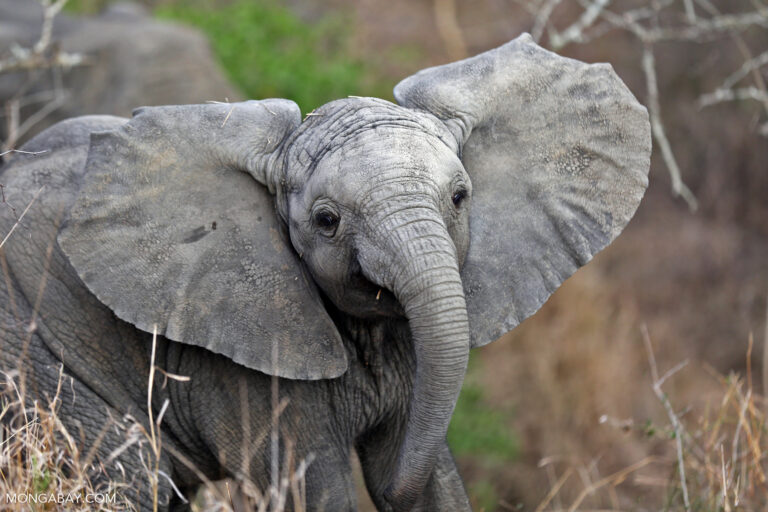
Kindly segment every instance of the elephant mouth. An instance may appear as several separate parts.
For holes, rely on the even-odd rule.
[[[379,318],[405,318],[405,313],[403,307],[397,299],[392,291],[387,288],[377,285],[365,277],[361,271],[354,271],[347,282],[326,294],[331,301],[339,310],[356,317],[371,320]]]

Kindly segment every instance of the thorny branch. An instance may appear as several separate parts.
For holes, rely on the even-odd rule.
[[[674,155],[673,147],[667,137],[660,105],[653,46],[659,43],[701,43],[729,36],[733,39],[744,57],[744,63],[724,79],[720,87],[700,97],[699,104],[701,108],[725,102],[744,101],[756,102],[768,118],[768,92],[763,74],[768,72],[768,49],[753,57],[741,35],[748,30],[768,31],[768,5],[759,0],[744,0],[729,3],[729,13],[721,13],[712,0],[656,0],[646,3],[634,3],[618,0],[576,0],[582,10],[565,28],[558,30],[552,21],[556,10],[562,4],[562,0],[537,0],[533,2],[516,0],[533,15],[532,36],[537,42],[546,36],[546,44],[555,51],[571,44],[587,44],[613,31],[628,33],[642,44],[641,66],[646,79],[646,90],[653,137],[660,150],[671,177],[673,193],[683,198],[693,211],[697,205],[695,197],[682,180],[681,172]],[[762,135],[768,137],[768,119],[757,130]],[[743,83],[751,78],[751,84]]]

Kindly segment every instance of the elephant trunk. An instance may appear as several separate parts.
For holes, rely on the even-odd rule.
[[[404,309],[411,331],[416,362],[409,416],[390,482],[383,497],[397,510],[410,510],[424,489],[431,475],[437,455],[445,440],[449,423],[464,379],[469,353],[469,328],[465,301],[455,247],[438,212],[430,211],[425,218],[417,221],[402,219],[389,225],[388,229],[395,246],[389,253],[395,260],[388,265],[392,273],[388,283]]]

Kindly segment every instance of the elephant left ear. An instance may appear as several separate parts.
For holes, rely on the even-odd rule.
[[[647,187],[651,147],[650,126],[646,109],[641,106],[608,64],[591,65],[558,56],[537,46],[527,33],[498,48],[463,61],[426,69],[398,83],[394,95],[400,105],[429,112],[441,119],[458,140],[461,159],[473,183],[470,220],[471,243],[462,274],[474,346],[482,346],[510,330],[538,310],[559,285],[612,241],[631,219]]]
[[[264,374],[300,380],[332,379],[345,373],[348,363],[345,347],[316,287],[283,232],[271,191],[277,190],[282,179],[282,148],[285,140],[301,123],[299,107],[289,100],[269,99],[237,103],[146,107],[136,110],[132,119],[110,131],[92,133],[80,191],[58,238],[60,246],[85,286],[119,318],[149,333],[154,331],[174,341],[204,348]]]

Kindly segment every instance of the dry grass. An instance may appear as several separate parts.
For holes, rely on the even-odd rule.
[[[648,454],[637,462],[598,480],[580,479],[578,492],[562,493],[564,486],[578,480],[584,468],[569,466],[556,479],[549,492],[537,506],[536,511],[636,510],[693,511],[764,511],[768,505],[768,488],[766,481],[768,442],[766,435],[766,401],[753,390],[750,373],[744,378],[731,373],[727,378],[711,371],[710,377],[721,389],[713,401],[698,415],[688,411],[678,412],[672,404],[672,397],[661,391],[661,384],[685,365],[678,365],[661,377],[657,377],[647,391],[654,394],[667,412],[669,421],[660,425],[649,422],[617,421],[603,415],[601,422],[624,432],[646,446]],[[629,503],[619,498],[622,485],[647,489],[646,498]],[[502,502],[501,509],[516,510],[510,503]],[[656,365],[651,352],[651,365]],[[751,351],[747,356],[749,368]]]
[[[137,510],[129,496],[136,496],[137,489],[149,484],[153,512],[161,508],[161,487],[170,487],[182,501],[187,501],[168,474],[164,471],[160,462],[166,456],[185,466],[198,476],[203,486],[191,505],[194,512],[231,511],[283,512],[290,506],[297,512],[306,510],[305,473],[313,457],[296,460],[291,439],[279,438],[279,418],[288,402],[278,400],[278,379],[274,377],[272,387],[272,420],[269,431],[256,434],[243,452],[243,470],[237,481],[220,483],[212,482],[183,454],[163,443],[162,421],[169,405],[168,399],[158,408],[152,401],[157,372],[163,375],[163,387],[168,379],[185,382],[191,378],[169,373],[155,364],[157,333],[153,333],[147,391],[148,422],[143,422],[127,413],[120,421],[110,415],[93,442],[86,446],[68,430],[74,418],[62,418],[59,414],[62,398],[62,385],[74,383],[60,366],[57,387],[52,398],[44,401],[34,399],[26,391],[26,359],[42,296],[46,288],[53,246],[51,241],[46,251],[44,270],[37,291],[38,298],[29,319],[16,318],[28,333],[16,369],[6,372],[0,371],[0,510],[66,510],[74,512],[96,510]],[[270,442],[272,484],[264,491],[247,478],[248,456],[268,438]],[[0,243],[0,260],[9,296],[13,297],[12,282],[2,249],[40,193],[40,189],[20,215],[13,226]],[[130,450],[137,450],[142,469],[140,475],[129,475],[120,463],[119,457]],[[105,457],[98,457],[106,435],[113,428],[124,437],[123,442]],[[247,418],[248,396],[241,393],[243,418]],[[284,454],[279,451],[280,440],[287,447]],[[115,473],[122,473],[122,479],[114,480]],[[246,423],[242,432],[251,431]]]
[[[131,508],[123,496],[124,485],[103,477],[106,473],[103,466],[94,456],[97,446],[92,447],[87,453],[82,451],[58,415],[59,396],[64,376],[60,373],[59,386],[53,399],[47,405],[36,401],[29,403],[17,384],[19,373],[2,373],[3,381],[0,390],[0,510],[26,510],[32,507],[23,503],[37,501],[34,510],[60,510],[62,504],[66,504],[66,509],[74,512],[97,510],[126,510]]]
[[[667,422],[638,422],[601,416],[603,427],[616,431],[630,444],[644,447],[645,454],[634,463],[600,478],[595,469],[577,465],[558,466],[554,460],[542,460],[540,466],[552,477],[550,489],[535,508],[536,512],[603,510],[733,511],[759,511],[768,507],[766,412],[768,404],[752,386],[752,343],[747,354],[747,375],[720,376],[713,370],[706,370],[717,392],[711,395],[704,409],[678,410],[674,395],[667,395],[663,387],[684,365],[678,365],[659,376],[649,337],[645,336],[652,376],[639,391],[667,413]],[[58,510],[62,497],[68,498],[67,509],[75,511],[98,510],[133,510],[124,495],[125,484],[105,478],[104,464],[96,458],[97,445],[84,452],[58,416],[59,395],[66,378],[61,374],[55,396],[46,404],[27,401],[18,384],[20,374],[5,374],[0,396],[0,493],[4,509],[25,509],[21,504],[9,504],[5,495],[36,495],[40,501],[36,510]],[[283,456],[284,462],[278,485],[264,492],[248,481],[237,486],[207,482],[193,505],[193,511],[257,510],[284,510],[289,496],[303,509],[303,475],[308,464],[301,462],[294,466],[290,448]],[[137,423],[125,428],[127,442],[119,451],[148,446],[157,458],[163,449],[160,425],[165,403],[149,429]],[[164,476],[157,461],[150,456],[145,467],[156,498],[158,483]],[[647,489],[632,503],[627,503],[620,490],[626,485]],[[503,499],[499,505],[501,510],[518,510]],[[99,499],[103,503],[85,502],[87,495]],[[188,464],[181,454],[171,454]]]
[[[768,510],[768,492],[756,476],[765,472],[764,399],[761,379],[768,371],[760,368],[761,344],[756,344],[749,374],[745,362],[748,328],[765,326],[765,305],[760,299],[756,318],[749,301],[749,323],[726,298],[735,284],[733,268],[750,269],[738,245],[717,238],[719,231],[691,230],[691,223],[678,223],[662,237],[650,238],[646,229],[634,230],[563,285],[542,310],[506,337],[480,350],[481,384],[491,403],[499,408],[514,405],[514,415],[508,426],[519,434],[521,459],[502,468],[486,469],[472,460],[458,460],[466,482],[486,481],[496,491],[496,505],[485,510],[534,510],[544,502],[543,510],[600,510],[686,510],[680,481],[675,429],[653,383],[662,379],[661,394],[680,422],[683,466],[691,510],[726,510],[721,480],[711,480],[714,470],[725,464],[730,510]],[[641,326],[647,321],[658,368],[653,376]],[[691,363],[664,380],[665,373],[687,359]],[[747,279],[740,296],[751,301],[750,284]],[[722,323],[726,316],[732,319],[726,330]],[[738,430],[738,447],[733,445]]]
[[[283,454],[275,453],[282,464],[275,465],[276,483],[264,491],[245,477],[237,481],[211,482],[185,456],[169,446],[163,446],[161,424],[169,403],[165,402],[154,417],[151,399],[156,370],[161,371],[167,378],[184,381],[189,378],[170,374],[155,366],[153,359],[148,386],[149,423],[145,425],[130,416],[125,417],[126,424],[113,419],[109,421],[86,451],[68,429],[59,414],[62,387],[69,379],[61,368],[55,396],[45,404],[37,400],[31,402],[24,391],[24,375],[18,370],[1,374],[3,379],[0,389],[0,510],[59,510],[63,507],[74,512],[97,510],[137,510],[135,506],[127,496],[137,484],[136,480],[144,479],[151,490],[153,511],[160,509],[160,487],[165,481],[171,484],[172,490],[182,496],[169,477],[161,468],[161,457],[165,452],[197,474],[204,483],[191,505],[194,512],[285,511],[290,503],[293,511],[301,512],[306,509],[304,475],[312,459],[296,460],[290,441],[283,439],[287,448]],[[135,477],[131,483],[111,478],[105,469],[128,450],[139,450],[144,473]],[[124,433],[125,442],[102,460],[97,455],[105,434],[112,427]],[[284,403],[278,405],[273,422],[275,429],[281,411],[286,407]],[[257,444],[263,442],[268,436],[263,433],[254,439]],[[276,445],[279,440],[276,436],[270,436]],[[153,336],[153,358],[156,340]]]

